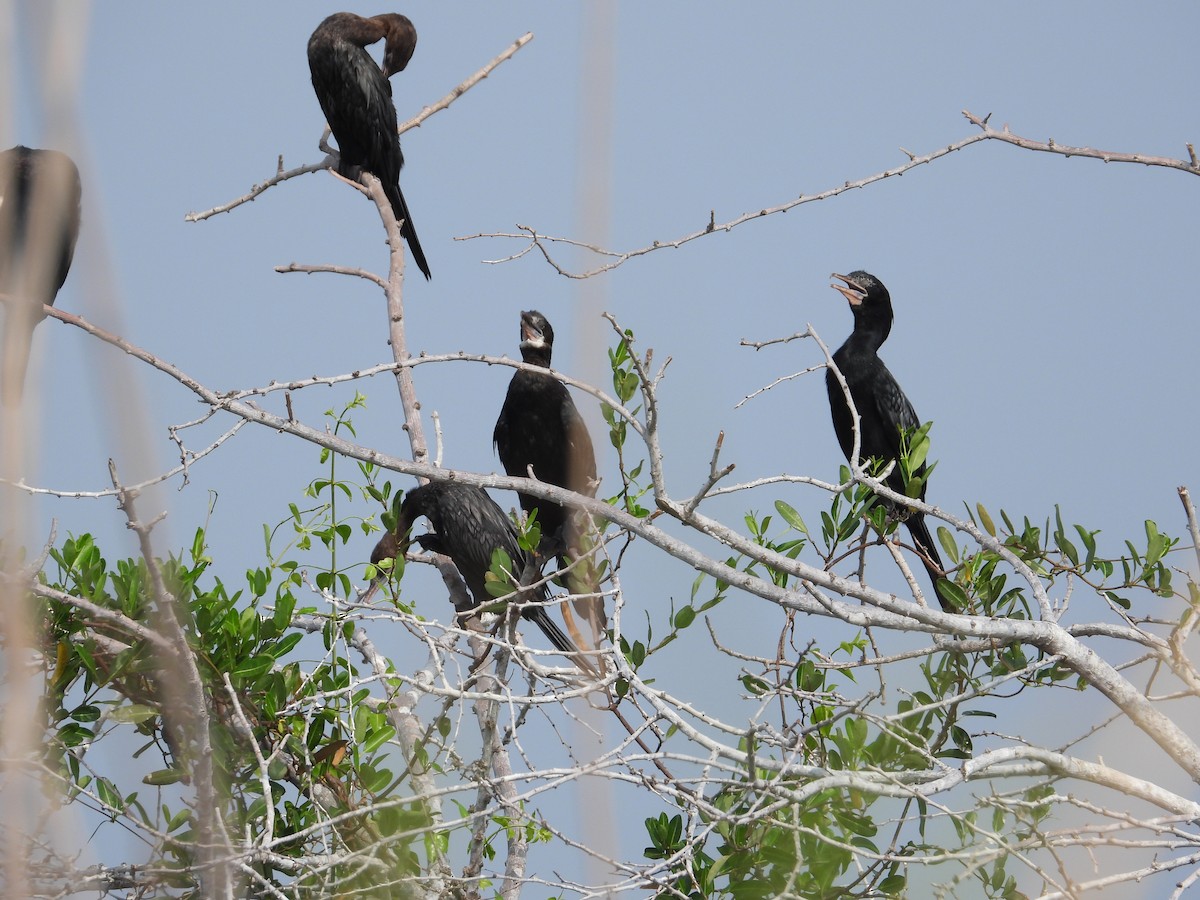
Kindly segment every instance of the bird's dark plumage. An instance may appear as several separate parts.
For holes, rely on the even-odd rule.
[[[512,377],[503,406],[494,430],[494,443],[506,473],[516,477],[528,477],[530,467],[538,480],[590,496],[596,492],[596,466],[594,450],[587,428],[565,385],[547,373],[520,370]],[[553,350],[554,333],[550,324],[539,311],[521,312],[521,354],[524,362],[549,369]],[[574,537],[566,527],[568,516],[562,505],[520,492],[520,505],[527,514],[537,509],[543,537],[561,547],[574,546]]]
[[[462,576],[477,607],[495,602],[486,587],[486,574],[490,570],[493,552],[502,548],[513,562],[515,577],[519,579],[531,558],[520,546],[515,528],[510,519],[485,491],[477,487],[456,482],[430,482],[407,493],[402,502],[395,532],[387,534],[377,545],[371,557],[372,564],[404,554],[412,539],[410,533],[415,521],[424,515],[432,525],[435,533],[415,538],[424,548],[450,557]],[[534,590],[534,603],[522,606],[521,614],[540,628],[557,650],[575,655],[578,649],[550,618],[543,604],[549,598],[548,589],[543,585]]]
[[[845,276],[836,274],[830,277],[843,281],[846,286],[833,285],[849,302],[854,318],[854,328],[849,338],[833,355],[833,360],[845,379],[859,416],[859,459],[875,458],[888,463],[899,456],[902,432],[918,428],[921,424],[912,405],[893,376],[878,355],[878,350],[890,333],[893,317],[890,293],[877,278],[861,270]],[[938,586],[938,578],[945,576],[942,563],[922,514],[914,511],[907,516],[905,523],[922,557],[922,562],[932,580],[941,605],[954,612],[955,606]],[[841,448],[848,459],[852,457],[854,441],[853,418],[842,387],[831,369],[825,374],[834,427]],[[904,478],[897,464],[886,480],[889,487],[901,494],[905,493]],[[923,464],[915,475],[925,472]],[[926,492],[922,486],[921,500]]]
[[[588,430],[565,385],[546,372],[519,370],[513,375],[493,434],[494,442],[507,475],[528,478],[531,470],[538,480],[593,497],[597,488],[595,454]],[[520,506],[528,514],[536,510],[542,533],[541,552],[557,554],[560,570],[587,555],[587,516],[549,500],[518,492]],[[598,596],[594,570],[589,560],[578,565],[566,579],[574,598],[571,604],[590,625],[592,645],[597,647],[608,626],[602,598]],[[529,365],[550,369],[555,331],[543,315],[538,311],[522,311],[520,318],[522,360]],[[569,630],[579,643],[586,644],[566,606],[562,611]]]
[[[379,178],[397,219],[402,221],[402,232],[422,273],[430,279],[430,271],[398,181],[404,161],[399,141],[396,111],[392,99],[389,77],[407,66],[418,40],[415,29],[408,17],[392,13],[366,18],[342,11],[326,18],[311,35],[307,50],[313,87],[339,149],[339,172],[346,177],[357,178],[357,169],[365,169]],[[386,38],[382,69],[376,64],[364,47]]]
[[[61,152],[16,146],[0,154],[0,291],[7,296],[3,349],[0,358],[0,395],[5,405],[16,405],[22,393],[34,327],[44,318],[43,305],[52,305],[69,272],[80,225],[81,184],[78,169],[70,158]]]

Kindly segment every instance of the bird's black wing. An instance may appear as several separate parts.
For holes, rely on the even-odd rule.
[[[380,179],[395,216],[401,223],[401,232],[407,243],[420,270],[427,280],[431,278],[431,271],[416,231],[409,208],[399,185],[399,174],[405,163],[398,135],[398,119],[392,97],[391,83],[364,49],[353,57],[353,78],[365,101],[366,121],[371,127],[357,134],[355,138],[367,140],[366,162],[361,163]]]
[[[567,392],[562,407],[563,426],[567,445],[567,462],[568,486],[574,491],[590,496],[595,496],[597,472],[594,448],[586,424],[570,396]]]
[[[563,386],[550,376],[541,372],[518,371],[513,375],[493,436],[496,449],[506,472],[513,477],[528,477],[531,465],[536,478],[547,483],[565,487],[567,483],[567,451],[562,419]],[[520,506],[528,513],[537,508],[543,535],[550,538],[561,526],[563,515],[560,505],[519,491]]]
[[[510,409],[509,400],[512,390],[511,383],[503,406],[494,427],[493,436],[493,445],[507,474],[513,475],[509,464],[511,441]]]
[[[901,448],[901,439],[904,433],[918,428],[921,424],[911,403],[891,373],[880,363],[872,397],[875,409],[859,411],[863,419],[862,456],[875,457],[885,461],[897,459]],[[887,480],[890,487],[900,493],[905,493],[905,483],[898,464]],[[873,426],[867,424],[867,416],[871,416],[871,422],[878,423]]]
[[[477,604],[487,604],[492,598],[486,588],[486,574],[490,569],[494,550],[503,549],[517,566],[522,553],[514,527],[501,508],[481,489],[463,486],[447,493],[435,525],[447,554],[452,557],[467,583]]]
[[[492,598],[487,594],[484,575],[490,568],[492,552],[497,548],[505,550],[512,562],[514,581],[520,581],[541,575],[530,561],[529,555],[520,547],[518,534],[512,521],[493,500],[481,491],[487,502],[471,505],[472,527],[489,536],[490,541],[477,544],[469,555],[473,566],[482,563],[477,591],[472,587],[477,603],[481,604]],[[534,603],[521,606],[521,616],[534,623],[558,650],[568,653],[578,653],[574,644],[550,617],[544,605],[550,596],[544,585],[531,592]],[[485,563],[480,552],[487,542],[491,546]]]
[[[893,423],[895,428],[895,444],[889,458],[896,458],[899,453],[901,436],[918,428],[921,423],[913,406],[895,379],[881,363],[881,370],[886,377],[879,379],[875,396],[876,410],[883,421]],[[922,563],[933,585],[940,604],[946,611],[956,611],[951,598],[938,586],[938,579],[945,576],[943,564],[923,513],[911,512],[905,520],[905,524],[922,558]],[[888,479],[889,486],[900,493],[905,493],[905,484],[898,464]],[[920,500],[925,498],[925,485],[921,485]],[[926,469],[923,463],[915,473],[919,475]]]
[[[920,422],[913,406],[895,379],[887,369],[883,368],[883,373],[887,377],[881,378],[876,395],[876,403],[879,414],[896,425],[901,432],[919,427]]]

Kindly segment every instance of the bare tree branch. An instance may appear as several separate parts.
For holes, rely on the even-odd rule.
[[[1200,175],[1200,168],[1190,143],[1188,160],[1134,153],[1123,153],[1057,144],[1052,140],[1040,142],[1013,134],[1006,128],[997,130],[987,125],[991,115],[981,118],[965,110],[961,113],[981,131],[927,154],[917,155],[901,148],[908,161],[902,165],[827,189],[818,193],[799,196],[781,204],[748,212],[718,225],[712,212],[702,227],[678,238],[654,241],[648,245],[628,251],[617,251],[585,243],[574,239],[540,234],[534,226],[516,224],[517,232],[478,233],[454,238],[463,241],[484,238],[516,239],[527,242],[524,248],[504,258],[484,261],[490,264],[508,262],[523,256],[532,249],[537,249],[546,261],[558,274],[570,279],[585,279],[614,270],[632,259],[666,248],[676,249],[708,235],[729,231],[748,222],[793,209],[801,205],[828,199],[898,176],[983,141],[997,140],[1030,150],[1100,159],[1106,162],[1121,162],[1168,168]],[[582,249],[609,261],[592,268],[579,271],[568,269],[549,250],[556,245]]]

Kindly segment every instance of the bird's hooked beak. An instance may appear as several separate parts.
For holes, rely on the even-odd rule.
[[[529,313],[523,311],[521,315],[521,333],[522,337],[521,346],[542,347],[545,345],[544,334],[535,324]]]
[[[835,284],[830,286],[841,293],[853,307],[857,307],[863,302],[866,297],[866,291],[856,285],[848,276],[834,273],[829,277],[845,282],[845,287]]]

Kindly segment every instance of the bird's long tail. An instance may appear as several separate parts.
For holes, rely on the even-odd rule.
[[[389,186],[387,193],[397,220],[402,222],[401,233],[408,244],[417,265],[427,280],[431,279],[431,272],[412,221],[411,216],[402,192],[398,185]]]
[[[554,647],[568,657],[582,670],[596,676],[600,675],[594,661],[586,654],[581,652],[575,643],[558,626],[550,617],[545,607],[541,605],[550,597],[547,591],[541,590],[538,594],[538,604],[527,604],[521,609],[522,616],[537,625]],[[564,617],[568,614],[567,607],[563,606]]]
[[[921,556],[923,565],[931,580],[940,604],[945,611],[952,612],[958,611],[953,601],[939,584],[939,579],[946,577],[940,556],[925,522],[924,514],[914,512],[904,521]]]

